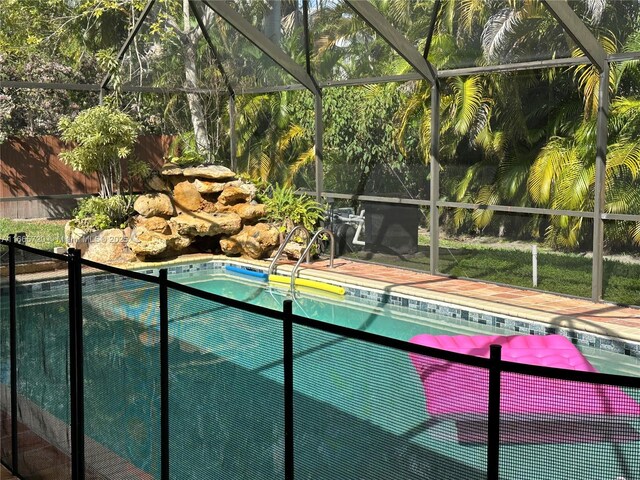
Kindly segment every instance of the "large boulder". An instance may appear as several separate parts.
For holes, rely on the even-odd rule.
[[[245,226],[240,233],[229,238],[238,244],[244,254],[254,259],[258,259],[266,257],[279,243],[279,230],[275,227],[262,223],[252,226]]]
[[[219,204],[210,201],[205,199],[204,198],[201,204],[200,211],[207,213],[213,213],[225,211],[228,209],[219,209],[218,206]]]
[[[172,225],[171,228],[170,238],[168,240],[168,248],[174,253],[179,253],[186,249],[193,243],[194,239],[191,237],[186,236],[179,233],[175,225]]]
[[[266,216],[266,206],[263,204],[259,204],[242,203],[232,206],[231,210],[236,213],[240,216],[244,224],[251,224],[255,223],[262,218]]]
[[[248,196],[247,202],[250,202],[254,200],[256,196],[257,192],[257,188],[254,184],[250,183],[241,183],[240,187]]]
[[[223,254],[230,256],[240,255],[242,252],[242,248],[238,241],[237,241],[232,237],[224,237],[220,239],[220,247]]]
[[[129,262],[135,260],[135,254],[127,247],[128,239],[122,229],[107,229],[89,233],[80,238],[76,243],[76,248],[80,249],[83,258],[101,263],[112,264]]]
[[[153,194],[140,195],[136,200],[134,204],[134,210],[144,217],[163,216],[169,217],[175,215],[176,211],[172,201],[170,197],[163,193],[155,193]]]
[[[73,221],[70,221],[65,224],[64,229],[64,234],[68,247],[75,248],[78,241],[80,239],[84,236],[92,232],[94,230],[87,230],[77,227],[73,225]]]
[[[235,178],[235,173],[228,168],[220,165],[208,165],[204,166],[192,167],[184,168],[181,173],[186,177],[203,178],[217,180],[229,180]]]
[[[160,171],[161,175],[166,176],[184,175],[183,174],[183,169],[172,163],[167,163],[162,166]]]
[[[179,234],[176,230],[170,228],[169,233],[162,233],[150,230],[142,226],[137,226],[133,231],[128,243],[130,250],[138,256],[142,258],[164,256],[170,254],[176,254],[181,252],[191,245],[193,239]]]
[[[245,203],[251,201],[251,196],[249,192],[242,186],[226,186],[218,198],[218,202],[224,205],[234,205],[240,203]]]
[[[198,191],[202,194],[215,194],[219,193],[223,191],[226,185],[235,182],[228,182],[222,181],[222,182],[207,180],[195,179],[194,184]]]
[[[183,211],[197,211],[200,207],[202,201],[202,197],[194,184],[188,181],[183,181],[174,186],[173,195],[174,202],[177,208]]]
[[[167,221],[165,218],[156,216],[147,218],[141,216],[136,218],[135,223],[136,227],[143,227],[149,230],[154,232],[166,234],[170,234],[171,230]]]
[[[133,231],[131,236],[128,242],[128,246],[135,255],[142,258],[151,257],[155,257],[164,253],[168,247],[167,241],[170,236],[148,230],[143,227],[136,227]]]
[[[170,225],[181,235],[192,236],[213,236],[223,234],[228,235],[232,235],[240,231],[242,226],[240,216],[232,212],[224,213],[215,213],[211,214],[202,212],[191,214],[181,214],[173,218],[169,221]]]

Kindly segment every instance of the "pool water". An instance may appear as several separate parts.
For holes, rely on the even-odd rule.
[[[487,445],[459,443],[454,422],[428,418],[421,382],[406,353],[294,325],[294,418],[296,479],[344,480],[485,479]],[[283,455],[282,325],[278,321],[169,290],[171,477],[177,479],[282,479]],[[83,313],[85,318],[85,423],[87,435],[155,478],[159,478],[159,370],[157,289],[139,281],[127,280],[107,288],[87,287],[84,291]],[[27,295],[19,301],[19,393],[62,420],[68,419],[66,363],[68,323],[65,298],[52,296],[45,302]],[[629,480],[640,478],[640,442],[602,443],[506,445],[501,447],[501,479]],[[301,294],[294,303],[294,313],[406,340],[419,333],[448,334],[513,333],[436,316],[419,317],[405,309],[363,302],[357,305],[346,298]],[[287,290],[223,275],[171,278],[201,289],[279,310]],[[631,371],[633,367],[594,349],[586,353],[597,368],[606,371]],[[97,460],[98,452],[87,451],[88,465]],[[640,423],[633,419],[633,427],[640,432]],[[488,374],[478,368],[477,376]]]

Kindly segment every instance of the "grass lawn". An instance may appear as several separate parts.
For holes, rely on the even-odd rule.
[[[444,274],[512,285],[532,288],[532,261],[531,252],[483,247],[458,245],[440,249],[439,271]],[[591,294],[591,258],[582,255],[538,252],[538,289],[559,293],[589,298]],[[624,263],[605,259],[604,270],[604,300],[631,305],[640,305],[640,265]],[[361,252],[350,254],[351,258],[424,271],[429,269],[428,247],[422,246],[417,254],[406,256]]]
[[[52,250],[54,247],[65,246],[64,237],[64,228],[65,220],[23,220],[17,221],[4,218],[0,218],[0,238],[7,239],[9,234],[22,232],[26,233],[27,245],[44,250]]]

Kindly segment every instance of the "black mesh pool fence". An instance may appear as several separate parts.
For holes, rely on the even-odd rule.
[[[10,300],[10,278],[15,278],[14,265],[9,266],[9,248],[14,248],[5,246],[0,252],[0,389],[0,459],[3,464],[13,466],[13,438],[12,425],[17,425],[12,420],[11,395],[12,379],[15,363],[11,358],[11,343],[15,338],[12,334],[9,308]]]
[[[18,249],[11,246],[6,264],[14,275],[3,276],[1,288],[2,302],[0,306],[2,326],[2,400],[3,462],[18,470],[23,479],[38,478],[71,478],[71,414],[69,338],[69,296],[66,258],[45,252],[30,250],[19,266],[11,260],[11,254]],[[58,270],[39,271],[38,265],[47,264],[49,268],[57,262]],[[15,275],[16,267],[27,273]]]
[[[17,268],[10,255],[0,257],[0,358],[1,462],[23,478],[90,479],[256,479],[489,480],[640,480],[640,379],[511,363],[499,359],[499,347],[492,347],[491,359],[450,352],[293,315],[288,300],[280,312],[234,300],[169,280],[165,269],[155,275],[129,271],[81,259],[77,251],[58,256],[5,241],[10,253],[25,248],[34,265]],[[62,265],[56,270],[38,271],[39,258]]]
[[[158,285],[127,277],[90,273],[91,268],[83,265],[83,278],[93,277],[93,281],[84,283],[82,295],[84,388],[85,471],[123,475],[134,475],[160,478],[160,409],[159,302]]]

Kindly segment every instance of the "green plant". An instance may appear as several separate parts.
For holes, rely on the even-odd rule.
[[[167,153],[166,160],[180,166],[193,166],[205,163],[206,159],[198,150],[195,134],[192,132],[184,132],[175,137],[172,142]]]
[[[108,198],[94,197],[87,198],[80,201],[78,206],[74,213],[73,225],[82,229],[101,230],[111,228],[124,228],[129,218],[135,214],[133,207],[136,197],[132,195],[116,195]]]
[[[282,231],[287,231],[297,225],[302,225],[306,228],[311,231],[323,217],[324,211],[322,207],[312,198],[306,195],[297,195],[292,187],[276,185],[272,190],[271,196],[264,199],[269,220],[279,223]]]
[[[89,174],[97,172],[101,187],[100,196],[106,198],[114,195],[114,187],[119,192],[122,179],[122,169],[124,162],[131,175],[143,176],[150,170],[143,163],[132,158],[133,147],[140,131],[140,126],[126,114],[110,106],[98,106],[86,110],[81,113],[73,120],[68,117],[61,119],[59,126],[62,132],[61,140],[74,144],[73,148],[60,154],[60,158],[75,170]]]
[[[237,175],[239,179],[252,184],[256,187],[256,198],[258,202],[263,203],[268,199],[272,188],[271,184],[270,184],[258,177],[255,177],[246,172],[242,172]]]

